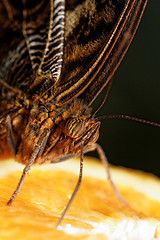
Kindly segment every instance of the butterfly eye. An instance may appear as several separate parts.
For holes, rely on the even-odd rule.
[[[76,118],[72,118],[68,120],[65,127],[65,131],[67,135],[73,138],[78,138],[84,134],[86,130],[86,125],[85,121],[81,118],[75,117]]]

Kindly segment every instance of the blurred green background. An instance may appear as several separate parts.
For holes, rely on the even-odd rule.
[[[154,121],[160,123],[160,0],[150,0],[147,5],[138,30],[127,53],[114,76],[113,84],[110,91],[107,101],[97,115],[118,114],[122,114],[134,116],[148,120]],[[103,148],[107,156],[110,163],[116,165],[120,165],[153,173],[160,176],[160,128],[132,121],[120,119],[111,119],[109,120],[103,120],[100,132],[100,137],[98,142]],[[104,90],[96,102],[96,105],[104,94]]]

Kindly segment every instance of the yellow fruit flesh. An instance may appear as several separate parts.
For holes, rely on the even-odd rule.
[[[149,182],[154,185],[160,186],[160,181],[152,176],[136,172],[129,173],[129,170],[122,171],[122,174],[125,180],[125,171],[126,171],[126,184],[130,175],[139,175],[135,187],[131,187],[125,186],[125,181],[120,180],[121,184],[117,186],[122,195],[131,206],[127,206],[116,197],[110,185],[107,180],[103,179],[105,173],[101,164],[93,161],[86,166],[84,165],[85,172],[81,186],[72,204],[60,226],[56,230],[55,226],[69,199],[77,182],[78,177],[74,169],[78,172],[79,164],[76,160],[50,166],[33,167],[26,179],[17,197],[11,206],[6,205],[14,190],[18,182],[21,175],[21,170],[17,171],[16,163],[12,162],[8,163],[5,167],[1,166],[1,172],[6,171],[0,179],[0,240],[17,239],[35,239],[39,240],[44,239],[50,240],[51,239],[103,239],[117,239],[112,236],[118,232],[118,227],[120,235],[124,229],[129,236],[136,226],[140,227],[142,232],[149,230],[153,237],[158,238],[159,234],[160,216],[160,201],[136,190],[136,186],[148,178],[148,188],[150,187]],[[119,172],[122,170],[116,169],[114,170]]]

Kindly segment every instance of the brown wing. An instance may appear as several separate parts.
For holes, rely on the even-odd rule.
[[[138,25],[146,3],[146,0],[82,0],[70,0],[66,1],[65,29],[64,28],[64,0],[43,0],[39,1],[23,0],[12,1],[6,0],[1,0],[0,9],[2,9],[3,15],[8,25],[6,26],[4,20],[3,25],[5,34],[2,34],[2,44],[13,33],[13,42],[9,41],[8,48],[6,47],[5,53],[10,50],[1,65],[0,80],[5,81],[11,85],[34,94],[35,91],[41,95],[51,89],[51,93],[50,97],[57,101],[57,105],[61,105],[76,97],[82,98],[88,105],[94,100],[102,89],[109,81],[118,66],[126,51]],[[65,37],[64,50],[63,55],[63,33]],[[14,22],[16,23],[14,28],[12,27]],[[5,33],[9,31],[10,35]]]
[[[77,96],[85,101],[89,106],[100,92],[109,81],[113,75],[124,55],[134,35],[144,10],[147,0],[117,0],[107,1],[101,0],[97,1],[91,0],[85,1],[67,1],[66,11],[65,42],[62,75],[56,89],[57,104],[60,105],[65,103]]]
[[[48,88],[59,79],[62,66],[63,45],[64,39],[64,0],[33,0],[16,0],[18,1],[1,0],[0,4],[0,8],[3,13],[2,33],[1,44],[5,50],[3,54],[4,57],[1,63],[0,74],[0,80],[6,82],[11,86],[27,91],[34,90],[36,85],[38,90],[39,87],[39,92],[42,92]],[[11,39],[6,47],[4,43],[8,38],[13,39],[14,44],[13,45]],[[17,18],[17,23],[16,23],[18,30],[13,27],[14,23]],[[8,22],[7,27],[5,22]]]

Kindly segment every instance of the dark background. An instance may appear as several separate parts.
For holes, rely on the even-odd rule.
[[[112,86],[108,98],[103,107],[98,113],[97,115],[117,114],[122,114],[134,116],[148,120],[154,121],[160,123],[160,43],[160,0],[150,0],[147,5],[139,27],[137,32],[126,55],[115,74]],[[110,163],[116,165],[120,165],[153,173],[160,176],[160,128],[124,119],[112,119],[108,120],[103,120],[100,132],[100,137],[98,142],[103,148],[107,156]],[[96,102],[96,105],[104,94],[104,90]]]

